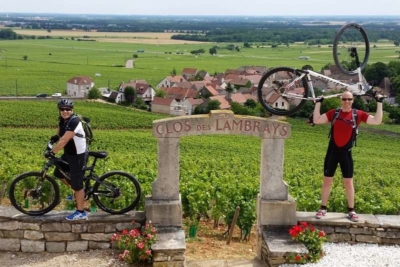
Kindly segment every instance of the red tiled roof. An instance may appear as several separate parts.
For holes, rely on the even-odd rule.
[[[241,104],[245,103],[247,99],[246,98],[242,93],[234,93],[236,94],[231,94],[231,98],[232,102],[236,102]]]
[[[209,85],[204,87],[207,89],[213,96],[216,96],[220,94],[215,90],[213,86]]]
[[[199,71],[195,68],[184,68],[182,71],[182,75],[185,74],[194,75]]]
[[[87,76],[76,76],[78,77],[74,77],[67,81],[67,83],[80,85],[84,85],[91,84],[93,81],[91,77]]]
[[[169,98],[178,99],[183,100],[187,98],[196,98],[198,94],[198,91],[194,89],[183,88],[179,87],[172,87],[168,88],[159,88],[162,90],[166,92]]]
[[[170,106],[171,104],[174,100],[175,99],[170,98],[154,97],[152,104],[163,105]]]
[[[169,81],[174,83],[179,82],[185,82],[187,81],[184,77],[180,75],[175,75],[177,76],[168,76],[166,77]]]
[[[203,103],[204,101],[204,100],[200,98],[198,99],[191,98],[187,98],[188,101],[193,105],[199,105]]]
[[[219,96],[213,96],[208,99],[214,100],[218,100],[221,104],[220,105],[220,109],[229,109],[231,107],[229,103],[226,99],[225,96],[221,95],[217,95]]]

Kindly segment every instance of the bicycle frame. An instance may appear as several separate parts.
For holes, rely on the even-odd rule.
[[[358,66],[357,70],[358,74],[359,82],[351,85],[334,79],[313,71],[311,70],[295,70],[302,74],[284,87],[289,88],[293,86],[300,81],[301,83],[302,78],[307,77],[307,82],[310,96],[306,98],[296,94],[287,93],[283,93],[282,96],[285,96],[291,98],[310,100],[314,101],[317,97],[315,95],[314,89],[312,84],[311,77],[314,77],[328,83],[329,82],[342,87],[342,88],[351,92],[355,95],[364,95],[366,91],[370,89],[369,85],[364,83],[362,80],[361,70]],[[336,94],[324,96],[324,98],[330,98],[337,97],[341,95],[341,93]]]
[[[94,158],[93,162],[92,162],[91,166],[85,166],[84,172],[89,171],[88,175],[84,175],[83,179],[84,185],[85,196],[85,200],[88,200],[94,194],[109,194],[111,191],[113,195],[117,194],[114,187],[104,182],[99,180],[97,175],[96,175],[94,170],[97,161],[97,157],[93,156]],[[45,164],[41,172],[42,173],[42,177],[44,180],[48,170],[51,166],[56,166],[69,184],[71,179],[69,174],[64,171],[64,165],[69,165],[69,163],[60,158],[50,158]],[[105,186],[110,191],[104,191],[93,192],[90,184],[90,180],[97,182]],[[48,148],[52,149],[51,148],[51,144],[48,144]],[[88,157],[92,155],[88,151]]]

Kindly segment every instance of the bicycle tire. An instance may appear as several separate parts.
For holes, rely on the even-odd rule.
[[[369,58],[370,50],[370,46],[369,42],[368,37],[365,31],[359,24],[355,23],[350,23],[341,27],[335,36],[333,46],[333,55],[334,61],[336,65],[343,73],[350,75],[354,75],[358,74],[357,67],[351,54],[350,47],[356,47],[360,56],[361,53],[360,63],[360,67],[362,71],[366,66]],[[358,46],[357,43],[361,43]]]
[[[276,67],[265,73],[259,82],[257,92],[259,101],[266,110],[275,115],[287,116],[295,113],[301,109],[305,104],[307,100],[302,98],[308,98],[308,85],[306,76],[301,79],[301,83],[302,87],[297,84],[289,88],[283,87],[282,83],[288,84],[296,78],[298,77],[296,70],[289,67]],[[292,98],[282,95],[283,93],[287,94],[288,93],[295,94],[299,98]],[[277,102],[281,99],[280,103]]]
[[[33,216],[37,216],[45,214],[54,209],[58,204],[60,200],[60,190],[56,181],[50,176],[46,175],[41,186],[41,190],[39,193],[32,189],[38,188],[40,180],[42,179],[42,172],[27,172],[22,174],[21,174],[14,178],[10,185],[9,192],[9,198],[11,203],[16,209],[25,214]]]
[[[122,171],[112,171],[102,175],[99,179],[100,182],[96,182],[93,187],[93,198],[98,207],[104,211],[111,214],[122,214],[134,209],[138,204],[140,200],[141,196],[141,188],[139,183],[136,178],[132,175]],[[108,186],[112,185],[118,189],[115,196],[111,196],[112,192],[108,189],[101,182],[105,182]],[[128,187],[130,181],[133,186]]]

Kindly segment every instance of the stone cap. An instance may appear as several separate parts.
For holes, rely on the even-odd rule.
[[[45,223],[54,222],[82,223],[79,221],[68,221],[64,218],[68,215],[74,211],[52,211],[46,214],[38,216],[32,216],[24,214],[12,207],[6,206],[0,206],[0,221],[9,220],[14,220],[22,222],[37,223],[47,222]],[[88,221],[93,222],[102,222],[115,223],[131,221],[133,220],[143,225],[146,220],[145,211],[132,211],[122,214],[110,214],[103,211],[98,211],[96,212],[89,212]]]

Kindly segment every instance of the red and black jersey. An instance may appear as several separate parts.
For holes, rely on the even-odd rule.
[[[352,110],[345,112],[341,110],[340,111],[337,118],[332,126],[331,140],[333,140],[335,146],[339,148],[343,148],[347,146],[350,142],[352,143],[352,139],[354,135],[355,123],[358,128],[361,122],[367,123],[366,122],[369,116],[369,114],[361,110],[357,110],[357,122],[353,122],[353,117]],[[325,114],[330,122],[334,119],[335,109],[331,109]]]

